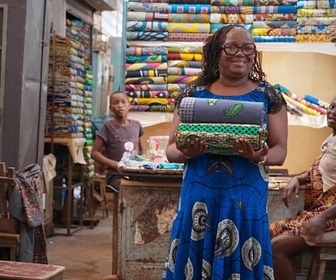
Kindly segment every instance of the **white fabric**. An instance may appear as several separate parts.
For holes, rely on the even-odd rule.
[[[322,143],[321,147],[321,151],[323,154],[319,164],[319,170],[322,176],[323,186],[323,190],[324,192],[335,185],[336,183],[336,163],[335,165],[336,159],[336,136],[332,135],[331,135]]]

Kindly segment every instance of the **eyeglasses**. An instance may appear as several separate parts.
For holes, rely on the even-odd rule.
[[[256,51],[256,46],[252,43],[250,43],[248,44],[243,45],[240,47],[234,44],[227,44],[223,45],[222,49],[223,49],[226,55],[228,55],[233,56],[237,54],[240,49],[244,55],[248,56],[253,55]]]

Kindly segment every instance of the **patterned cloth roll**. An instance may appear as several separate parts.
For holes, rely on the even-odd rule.
[[[125,84],[162,84],[167,82],[167,77],[139,77],[135,78],[125,78]]]
[[[198,75],[201,69],[197,68],[193,68],[179,67],[168,67],[167,71],[168,73],[168,75],[180,75],[191,76]]]
[[[280,5],[295,5],[297,4],[297,0],[266,0],[254,0],[254,6],[259,6]]]
[[[209,33],[210,31],[210,24],[208,23],[181,23],[169,22],[168,25],[168,32],[171,33]]]
[[[282,13],[286,14],[288,13],[292,13],[296,14],[297,13],[297,9],[296,5],[288,5],[290,6],[281,5],[277,6],[276,5],[272,6],[254,6],[253,8],[253,12],[254,14],[261,13],[263,14],[268,13]]]
[[[154,69],[150,69],[152,70],[138,70],[126,71],[126,75],[125,76],[126,78],[135,77],[158,77],[167,76],[168,74],[168,73],[167,69],[158,70]]]
[[[211,6],[211,13],[230,14],[252,14],[253,12],[253,7],[251,6]]]
[[[196,68],[201,68],[201,62],[199,61],[194,61],[176,60],[168,60],[168,67],[179,67]]]
[[[213,23],[226,23],[235,24],[252,23],[253,21],[253,15],[251,14],[226,14],[212,13],[210,16],[210,22]]]
[[[157,47],[152,46],[154,47],[130,47],[126,48],[126,53],[124,53],[128,56],[132,56],[149,55],[164,55],[168,54],[168,49],[165,47]]]
[[[332,25],[336,25],[336,17],[299,17],[297,20],[297,24],[300,25]],[[330,26],[329,29],[330,32],[332,30],[332,26]]]
[[[208,4],[169,4],[168,9],[168,13],[181,13],[200,14],[209,14],[210,12],[210,5]]]
[[[297,32],[296,28],[254,28],[252,31],[252,35],[255,36],[295,36]]]
[[[210,15],[208,14],[199,14],[181,13],[170,13],[168,16],[168,22],[183,23],[209,23],[210,21]]]
[[[221,6],[225,5],[232,6],[252,6],[254,5],[254,1],[257,1],[255,0],[211,0],[210,3],[211,5],[216,6]]]
[[[166,62],[164,63],[127,63],[125,64],[125,68],[127,71],[138,70],[158,70],[167,69],[168,65]]]
[[[197,123],[223,123],[246,124],[253,124],[261,126],[264,120],[264,107],[262,102],[243,102],[221,99],[217,100],[202,98],[186,97],[182,99],[180,106],[179,113],[181,121],[186,123],[190,122]]]
[[[167,62],[167,55],[143,55],[137,56],[127,55],[125,61],[127,63],[134,63],[151,62]]]
[[[196,80],[198,77],[197,75],[193,76],[189,76],[175,75],[168,75],[167,78],[168,83],[184,84],[188,84]]]
[[[176,47],[168,46],[167,49],[168,49],[168,53],[179,53],[196,54],[202,54],[203,52],[203,51],[202,47]]]
[[[128,11],[147,12],[164,12],[162,13],[168,12],[168,3],[144,3],[128,2],[127,5],[127,9]]]
[[[253,15],[254,21],[273,21],[277,20],[284,21],[293,21],[297,20],[297,18],[296,14],[291,13],[289,14],[273,14],[270,13],[266,14],[257,14]]]
[[[186,147],[187,140],[194,141],[197,137],[206,144],[210,153],[225,155],[233,155],[238,154],[233,150],[233,146],[239,138],[243,138],[249,141],[254,149],[258,150],[261,148],[267,137],[267,131],[262,129],[259,125],[239,124],[211,123],[180,123],[176,135],[177,142],[182,148]]]
[[[170,98],[156,98],[158,97],[152,98],[139,98],[129,97],[129,100],[132,105],[164,105],[175,104],[175,100]]]
[[[296,37],[294,36],[254,36],[254,38],[255,42],[259,43],[268,42],[296,42]]]
[[[275,20],[273,21],[254,21],[253,24],[253,28],[291,28],[296,27],[297,23],[296,21],[283,21]]]
[[[126,84],[125,86],[125,90],[128,91],[146,91],[150,90],[159,91],[163,91],[167,90],[167,84],[165,83],[163,84]]]
[[[216,23],[212,23],[210,29],[210,33],[213,33],[224,26],[227,26],[231,24]],[[252,24],[237,24],[245,28],[246,29],[251,31],[253,28]]]
[[[127,20],[132,20],[130,21],[139,20],[153,21],[157,20],[166,21],[168,20],[168,14],[164,13],[156,12],[136,12],[128,11],[126,16]]]
[[[127,31],[152,31],[157,32],[159,31],[164,32],[168,31],[168,22],[160,21],[152,21],[138,20],[136,21],[127,21],[126,25],[127,27]]]
[[[155,91],[151,90],[153,91],[126,91],[127,96],[134,98],[171,98],[169,93],[167,90],[163,91]]]
[[[172,92],[176,91],[180,92],[182,90],[186,87],[186,84],[169,83],[168,83],[167,85],[167,89],[168,91],[172,91]]]
[[[336,9],[298,9],[297,13],[298,17],[334,17],[336,13]]]
[[[141,41],[167,41],[168,36],[168,32],[160,32],[142,31],[129,31],[127,32],[126,33],[126,39],[132,41],[132,40]]]
[[[204,42],[207,38],[209,34],[205,33],[170,33],[169,31],[168,36],[168,41],[179,42],[177,41],[186,42]]]
[[[297,34],[295,37],[296,42],[330,42],[330,34],[315,34],[317,35],[311,34],[312,35],[304,34]]]
[[[330,34],[332,31],[332,26],[328,25],[300,25],[296,27],[297,31],[297,34]]]

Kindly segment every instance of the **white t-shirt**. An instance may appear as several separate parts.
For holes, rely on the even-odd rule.
[[[327,190],[335,185],[336,185],[336,136],[335,136],[331,134],[322,144],[321,147],[321,151],[323,154],[320,161],[319,166],[319,170],[322,176],[323,186],[323,192],[327,191]]]

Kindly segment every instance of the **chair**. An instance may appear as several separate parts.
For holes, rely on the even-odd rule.
[[[10,248],[10,261],[17,261],[17,253],[20,242],[19,226],[19,222],[10,216],[9,209],[9,195],[10,189],[15,183],[15,172],[14,168],[10,168],[6,169],[5,163],[0,162],[0,248]]]
[[[326,266],[326,262],[329,260],[336,260],[336,231],[330,231],[332,232],[327,232],[323,234],[322,241],[316,245],[313,249],[313,254],[307,280],[323,280]]]

